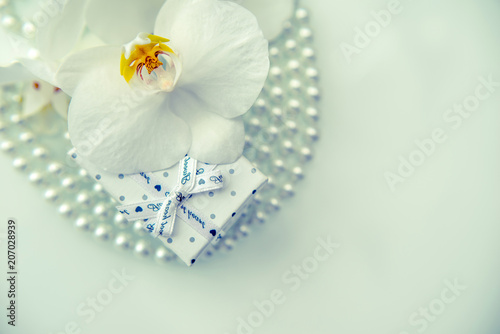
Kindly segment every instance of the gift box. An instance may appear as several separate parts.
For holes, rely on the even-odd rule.
[[[80,165],[116,199],[120,205],[116,208],[130,221],[143,220],[145,229],[158,238],[190,267],[211,243],[216,243],[236,221],[255,195],[267,181],[267,177],[256,168],[244,157],[231,164],[213,165],[198,162],[187,156],[176,165],[167,169],[149,173],[127,174],[109,173],[95,166],[82,157],[81,158],[75,149],[69,152],[70,157]]]

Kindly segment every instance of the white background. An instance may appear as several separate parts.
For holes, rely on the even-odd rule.
[[[256,328],[239,329],[241,333],[339,333],[343,334],[496,333],[500,295],[499,283],[500,195],[500,89],[485,100],[457,130],[442,119],[445,111],[474,93],[480,76],[500,81],[500,44],[498,40],[500,5],[497,1],[401,0],[402,10],[349,64],[340,47],[342,42],[353,44],[354,28],[363,28],[372,20],[371,11],[387,8],[387,1],[361,0],[340,1],[306,0],[305,4],[310,10],[321,77],[322,95],[321,141],[317,144],[315,160],[306,168],[307,179],[297,187],[297,197],[283,203],[282,210],[227,254],[220,254],[191,268],[173,264],[163,268],[118,251],[77,231],[70,220],[60,217],[55,207],[42,199],[42,191],[30,185],[25,175],[13,170],[10,156],[0,154],[0,218],[16,217],[20,226],[18,328],[6,328],[5,305],[1,302],[0,333],[71,333],[64,326],[76,321],[82,333],[238,333],[239,318],[258,317],[254,302],[268,300],[273,290],[282,290],[286,299]],[[429,138],[436,127],[443,129],[447,137],[415,172],[391,191],[384,176],[386,172],[397,172],[400,156],[407,157],[418,148],[413,141]],[[318,237],[329,236],[341,246],[294,290],[281,278],[294,265],[300,265],[315,252]],[[115,269],[136,277],[89,323],[76,312],[78,305],[107,288]],[[446,280],[457,280],[466,288],[454,301],[439,309]],[[409,319],[429,307],[439,314],[417,325]],[[6,301],[3,278],[0,300]]]

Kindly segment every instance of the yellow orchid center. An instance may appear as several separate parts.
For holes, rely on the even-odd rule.
[[[129,84],[139,84],[145,88],[166,91],[172,91],[180,75],[181,70],[180,61],[175,52],[165,43],[169,42],[169,39],[154,35],[141,33],[134,40],[123,47],[120,65],[120,73]]]

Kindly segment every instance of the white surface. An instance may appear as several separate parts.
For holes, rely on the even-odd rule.
[[[246,318],[256,310],[253,302],[269,298],[274,289],[283,290],[286,299],[254,333],[419,333],[420,326],[411,326],[408,318],[421,307],[438,306],[445,280],[457,279],[468,288],[430,324],[425,333],[496,333],[496,318],[500,299],[498,262],[500,213],[498,202],[500,193],[499,124],[500,90],[484,102],[459,129],[453,130],[442,118],[445,111],[471,94],[478,83],[477,77],[491,75],[500,80],[500,50],[497,36],[500,5],[497,1],[401,1],[405,9],[348,65],[339,48],[341,42],[352,42],[353,28],[370,22],[370,11],[385,8],[386,1],[339,1],[309,0],[323,87],[322,139],[317,146],[317,154],[295,198],[283,203],[283,209],[231,252],[188,269],[177,265],[161,268],[114,250],[74,230],[71,221],[61,218],[54,207],[44,201],[39,190],[31,186],[23,175],[13,171],[8,157],[0,155],[1,219],[16,217],[20,225],[19,328],[7,329],[3,315],[0,326],[1,333],[64,333],[65,324],[75,321],[80,325],[81,333],[237,333],[238,317]],[[413,140],[426,138],[439,126],[449,136],[415,173],[392,192],[385,181],[383,173],[397,169],[399,155],[408,156],[416,147]],[[317,238],[330,236],[342,246],[295,290],[281,278],[292,266],[313,255]],[[102,291],[113,277],[112,270],[122,270],[136,277],[89,324],[76,313],[78,305]],[[2,285],[2,306],[6,299]]]

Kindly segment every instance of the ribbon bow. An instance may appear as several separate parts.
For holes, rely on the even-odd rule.
[[[167,237],[173,233],[178,207],[194,194],[215,190],[223,187],[223,178],[221,172],[217,170],[206,172],[203,169],[197,170],[197,160],[187,156],[180,161],[177,184],[171,191],[166,193],[166,198],[157,199],[151,201],[126,205],[116,208],[123,213],[127,213],[127,220],[149,219],[156,218],[156,224],[149,224],[151,230],[154,237],[162,236]],[[149,176],[143,173],[134,175],[135,180],[141,179],[149,181]]]

